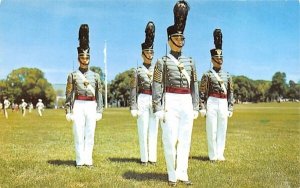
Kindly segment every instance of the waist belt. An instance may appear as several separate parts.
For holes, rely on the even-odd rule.
[[[140,88],[139,93],[145,94],[152,95],[152,90],[148,89],[141,89]]]
[[[76,96],[75,99],[78,100],[92,101],[95,101],[97,99],[93,96],[84,96],[78,95],[80,96]]]
[[[182,88],[170,87],[166,87],[166,92],[170,93],[185,94],[190,94],[191,92],[190,88]]]
[[[210,93],[209,96],[210,96],[218,98],[223,98],[223,99],[227,98],[227,95],[222,93]]]

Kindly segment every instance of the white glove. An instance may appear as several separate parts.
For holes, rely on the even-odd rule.
[[[228,117],[231,118],[233,114],[233,112],[232,111],[228,111]]]
[[[66,120],[69,121],[69,122],[74,120],[73,114],[71,113],[67,113],[66,116]]]
[[[200,113],[201,117],[205,117],[206,115],[206,111],[207,110],[204,109],[200,110]]]
[[[193,118],[195,119],[199,118],[198,117],[199,112],[194,110],[193,113]]]
[[[102,113],[96,113],[96,121],[98,121],[102,119]]]
[[[138,110],[132,110],[130,111],[132,116],[135,117],[138,115]]]
[[[160,110],[162,111],[159,111],[155,112],[155,116],[159,119],[162,120],[164,119],[164,115],[165,115],[164,111]]]

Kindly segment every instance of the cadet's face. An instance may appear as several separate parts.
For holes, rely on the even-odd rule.
[[[179,52],[180,52],[183,46],[184,46],[185,40],[184,36],[182,35],[176,35],[178,36],[174,35],[176,36],[171,36],[170,40],[169,41],[170,48],[174,51]]]
[[[173,36],[171,37],[174,42],[179,46],[183,46],[184,44],[185,39],[184,36],[180,35],[178,36]]]
[[[214,67],[219,68],[222,66],[223,62],[223,58],[221,57],[212,57],[212,62],[214,66]]]
[[[78,60],[79,58],[80,67],[84,68],[88,68],[87,67],[89,64],[90,59],[89,56],[79,56]]]
[[[149,63],[147,64],[151,63],[151,59],[152,60],[154,55],[154,51],[152,50],[144,50],[142,54],[142,55],[144,62],[145,63]]]

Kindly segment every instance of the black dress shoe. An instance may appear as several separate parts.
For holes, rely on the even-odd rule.
[[[142,167],[143,166],[147,166],[149,164],[146,162],[141,162]]]
[[[92,165],[86,165],[87,168],[94,168],[94,166]]]
[[[180,182],[188,186],[194,185],[193,184],[190,180],[186,181],[183,181],[179,180]]]
[[[178,184],[176,182],[168,181],[168,185],[172,187],[174,187]]]

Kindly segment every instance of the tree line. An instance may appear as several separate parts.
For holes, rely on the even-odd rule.
[[[244,76],[233,76],[234,90],[234,96],[237,102],[270,102],[275,101],[279,102],[284,100],[295,101],[299,101],[300,97],[300,84],[290,80],[287,85],[286,78],[286,74],[283,72],[276,72],[273,76],[271,81],[259,80],[253,80],[248,78]]]
[[[18,69],[14,70],[8,75],[6,79],[0,80],[0,101],[3,102],[3,98],[6,97],[12,103],[20,104],[23,98],[27,103],[30,102],[34,104],[38,103],[38,99],[42,99],[44,104],[48,107],[53,107],[56,97],[56,92],[53,87],[51,83],[50,84],[44,76],[44,73],[40,70],[36,68],[27,68],[23,67]]]
[[[61,91],[55,91],[51,83],[48,82],[42,71],[36,68],[26,68],[22,67],[11,72],[6,79],[0,80],[0,100],[2,103],[4,95],[12,102],[19,104],[21,99],[36,104],[38,99],[42,99],[44,104],[48,107],[54,107],[55,104],[56,96],[64,93]],[[276,72],[273,76],[271,81],[261,80],[253,80],[244,76],[233,76],[234,90],[234,97],[237,103],[248,102],[266,102],[287,100],[292,101],[300,101],[300,82],[297,83],[291,80],[287,84],[285,72]],[[134,69],[130,69],[116,75],[114,79],[108,84],[108,102],[110,106],[125,107],[130,106],[130,86],[134,73]],[[103,86],[103,97],[104,95],[104,74],[100,67],[90,67],[90,69],[100,74],[101,81]]]
[[[272,81],[260,80],[254,80],[250,79],[245,76],[233,76],[234,90],[234,97],[237,103],[250,102],[267,102],[288,100],[291,101],[300,101],[300,81],[297,83],[291,80],[287,84],[286,79],[286,74],[283,72],[277,72],[272,76]],[[130,105],[129,101],[130,93],[130,84],[135,70],[127,70],[117,75],[110,83],[108,87],[109,89],[108,101],[112,104],[119,106],[125,107]]]

